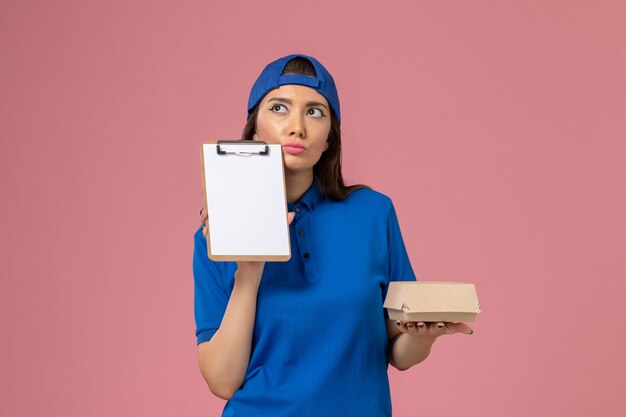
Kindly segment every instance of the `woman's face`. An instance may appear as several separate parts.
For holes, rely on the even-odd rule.
[[[286,170],[291,172],[311,170],[319,160],[322,154],[328,147],[328,138],[331,126],[330,107],[325,97],[309,87],[297,85],[284,85],[269,92],[262,100],[259,107],[253,139],[265,141],[270,144],[280,144],[283,150]]]

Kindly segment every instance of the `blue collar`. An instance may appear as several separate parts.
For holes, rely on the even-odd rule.
[[[288,207],[289,211],[293,211],[295,207],[299,206],[302,207],[306,207],[309,211],[315,209],[323,198],[321,184],[318,178],[314,176],[314,181],[306,192],[302,196],[297,202],[293,203],[288,203]]]

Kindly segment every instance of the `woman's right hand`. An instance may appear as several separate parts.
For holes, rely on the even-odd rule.
[[[264,269],[265,261],[238,261],[237,264],[238,268],[235,276],[236,280],[238,276],[250,277],[256,277],[260,280]],[[207,223],[208,215],[205,209],[203,208],[200,213],[203,234],[208,240],[208,232]],[[295,212],[288,212],[288,224],[291,224],[295,216]]]

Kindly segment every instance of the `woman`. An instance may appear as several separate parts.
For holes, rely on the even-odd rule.
[[[292,252],[289,262],[214,262],[208,259],[205,226],[196,233],[194,258],[195,304],[199,366],[211,392],[228,401],[222,416],[360,416],[391,416],[391,404],[387,372],[388,363],[402,371],[426,359],[437,336],[460,332],[471,334],[467,324],[391,322],[382,306],[389,281],[416,280],[405,249],[392,201],[386,196],[363,185],[345,186],[341,174],[340,105],[332,76],[316,59],[303,55],[289,55],[271,63],[265,68],[252,88],[248,105],[248,118],[242,140],[259,140],[283,146]],[[201,212],[201,221],[206,222],[206,213]]]

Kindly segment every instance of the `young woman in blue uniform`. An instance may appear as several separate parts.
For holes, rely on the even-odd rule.
[[[287,262],[213,262],[207,257],[205,213],[201,212],[203,226],[196,232],[193,264],[195,291],[195,312],[199,367],[212,393],[227,400],[222,416],[268,417],[391,416],[391,403],[387,371],[389,364],[403,371],[425,359],[437,337],[444,334],[473,332],[466,324],[393,322],[388,319],[383,304],[389,282],[416,279],[405,249],[393,203],[388,197],[363,185],[345,186],[341,172],[340,106],[333,78],[318,60],[306,55],[289,55],[267,65],[253,86],[248,104],[248,120],[243,133],[243,140],[259,140],[282,145],[284,153],[292,258]]]

